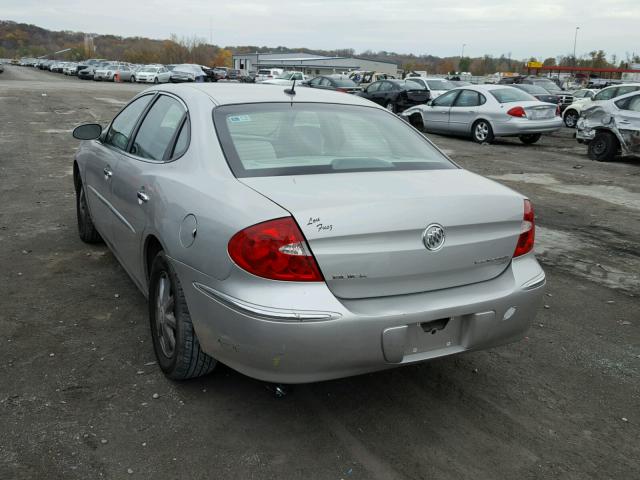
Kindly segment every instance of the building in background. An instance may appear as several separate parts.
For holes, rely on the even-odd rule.
[[[355,70],[372,71],[394,75],[398,75],[399,71],[396,63],[353,57],[329,57],[304,53],[289,53],[279,54],[253,53],[251,54],[241,54],[233,55],[233,68],[246,72],[256,72],[260,69],[273,68],[288,70],[299,71],[311,76],[350,72]]]

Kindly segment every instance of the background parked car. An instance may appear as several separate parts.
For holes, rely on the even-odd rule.
[[[430,92],[430,98],[434,99],[447,91],[448,91],[456,87],[449,81],[443,78],[415,77],[407,77],[407,80],[411,80],[420,84]]]
[[[566,126],[572,128],[576,127],[579,118],[583,110],[590,107],[596,102],[600,102],[612,99],[625,94],[640,90],[640,84],[634,83],[614,85],[602,89],[590,98],[585,96],[571,104],[563,113],[563,118]]]
[[[327,90],[333,90],[346,93],[356,93],[362,91],[362,88],[358,86],[355,82],[347,78],[328,76],[318,76],[310,80],[303,82],[303,84],[309,87]]]
[[[372,71],[354,71],[349,73],[349,78],[362,88],[366,87],[372,83],[380,80],[391,79],[395,79],[394,75]]]
[[[640,92],[636,91],[608,100],[601,100],[584,109],[577,125],[576,139],[580,142],[588,144],[588,154],[591,159],[601,161],[611,161],[619,154],[626,155],[640,155]]]
[[[558,130],[562,124],[562,120],[557,114],[557,105],[541,102],[526,92],[507,85],[478,85],[457,88],[442,95],[425,105],[416,106],[405,111],[402,116],[417,128],[429,132],[468,136],[478,143],[491,143],[495,137],[518,137],[525,145],[537,142],[543,133],[548,133]]]
[[[179,64],[174,67],[170,74],[170,82],[174,83],[191,82],[205,82],[207,78],[206,73],[202,69],[200,65],[192,64]]]
[[[560,98],[558,104],[562,113],[574,100],[573,96],[570,92],[565,92],[553,81],[547,78],[542,77],[528,76],[515,83],[535,85],[544,88],[549,94],[556,95]]]
[[[171,72],[166,68],[162,66],[156,66],[153,65],[149,66],[145,66],[136,72],[133,77],[135,82],[142,83],[166,83],[170,81]]]
[[[300,72],[284,72],[273,79],[263,80],[265,81],[260,82],[264,84],[276,85],[291,86],[294,80],[299,84],[309,79],[307,76]]]
[[[272,68],[274,69],[259,69],[255,77],[255,82],[258,83],[275,78],[283,73],[282,69]]]
[[[405,80],[389,79],[372,83],[361,92],[356,94],[368,99],[384,107],[388,110],[395,113],[399,113],[412,106],[426,103],[430,98],[430,93],[424,86],[409,79]]]
[[[543,102],[552,103],[558,105],[560,101],[560,97],[557,95],[551,94],[546,90],[540,86],[528,84],[513,84],[512,87],[517,88],[528,93]]]

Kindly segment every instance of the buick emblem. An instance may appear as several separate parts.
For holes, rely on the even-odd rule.
[[[441,249],[444,245],[445,239],[445,233],[444,229],[441,225],[437,224],[430,224],[426,229],[423,234],[423,242],[426,248],[431,251],[437,251]]]

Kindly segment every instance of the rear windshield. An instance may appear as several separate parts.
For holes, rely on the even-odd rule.
[[[452,84],[446,80],[428,80],[426,81],[428,85],[430,90],[449,90],[455,87]]]
[[[506,103],[522,101],[536,101],[537,99],[529,94],[517,88],[511,87],[507,87],[499,89],[493,89],[489,91],[495,99],[500,103]]]
[[[232,105],[214,109],[214,122],[223,151],[231,169],[236,177],[250,177],[319,174],[362,171],[428,170],[457,168],[422,135],[397,117],[377,108],[350,105],[301,103],[262,103],[260,104]]]

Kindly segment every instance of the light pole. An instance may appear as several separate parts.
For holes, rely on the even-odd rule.
[[[461,60],[464,56],[464,50],[466,46],[467,45],[463,43],[462,45],[461,56]]]
[[[573,52],[573,56],[574,66],[577,66],[576,51],[577,36],[579,28],[581,27],[577,26],[575,28],[574,43]]]

